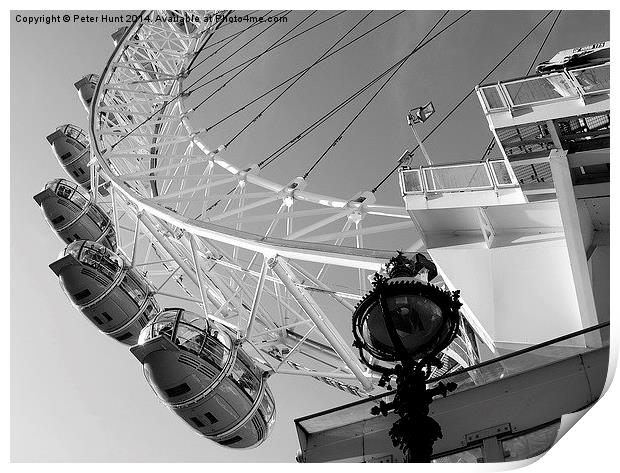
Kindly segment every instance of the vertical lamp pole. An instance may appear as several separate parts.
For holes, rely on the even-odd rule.
[[[431,101],[424,106],[411,109],[407,116],[407,122],[410,127],[417,142],[423,154],[428,165],[432,165],[432,162],[428,153],[415,127],[416,124],[423,123],[436,111]]]

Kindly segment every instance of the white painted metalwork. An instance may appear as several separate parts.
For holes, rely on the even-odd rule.
[[[518,182],[510,166],[507,166],[505,160],[488,161],[423,167],[415,169],[402,168],[398,174],[402,195],[413,194],[444,193],[484,190],[513,187],[519,187]],[[500,178],[499,169],[504,173]]]
[[[261,176],[257,165],[236,165],[257,157],[235,156],[219,143],[210,143],[211,134],[194,121],[194,111],[186,105],[194,58],[218,27],[214,12],[198,11],[190,13],[205,19],[190,33],[180,30],[177,25],[164,21],[167,15],[154,11],[141,14],[151,19],[129,25],[105,67],[93,97],[89,129],[94,160],[95,183],[104,182],[111,192],[111,197],[96,196],[104,207],[111,208],[120,248],[149,277],[156,296],[198,306],[208,318],[228,327],[240,343],[248,343],[259,356],[257,361],[278,373],[311,376],[355,394],[374,389],[375,375],[362,368],[349,342],[344,334],[339,333],[331,319],[349,320],[355,304],[368,289],[368,275],[380,269],[396,252],[396,248],[374,249],[370,238],[398,230],[411,231],[411,240],[416,242],[415,228],[404,208],[375,203],[374,194],[364,191],[348,199],[310,192],[304,179],[297,177],[284,185]],[[502,185],[485,162],[481,165],[495,185]],[[138,243],[147,237],[149,245]]]
[[[486,113],[494,113],[521,107],[578,99],[589,95],[609,93],[609,77],[610,63],[597,65],[546,74],[499,82],[494,84],[480,86],[475,89]]]

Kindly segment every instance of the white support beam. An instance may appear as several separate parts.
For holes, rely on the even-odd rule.
[[[132,265],[134,268],[147,266],[158,265],[176,261],[173,259],[166,259],[164,260],[159,260],[140,263],[139,263]]]
[[[92,199],[91,199],[93,203],[97,203],[97,196],[96,175],[97,174],[96,169],[97,164],[91,154],[91,160],[89,164],[89,168],[90,182],[92,194]]]
[[[236,195],[221,193],[223,194],[210,194],[206,197],[203,195],[194,196],[183,198],[175,199],[176,202],[184,203],[199,202],[207,202],[208,200],[221,199],[240,200],[245,199],[262,198],[274,195],[271,193],[263,192],[261,193],[256,193],[236,194]],[[195,179],[201,179],[205,176],[200,175],[188,176],[186,175],[181,178],[187,180],[188,178]],[[235,221],[235,225],[246,222],[242,217],[241,219]],[[159,178],[150,178],[142,180],[156,180]],[[204,190],[208,190],[208,186],[207,188]]]
[[[162,288],[173,278],[180,268],[180,266],[177,266],[174,270],[170,271],[170,273],[167,277],[159,286],[156,291],[161,291]]]
[[[178,139],[162,141],[154,143],[150,143],[140,144],[136,146],[125,147],[125,146],[119,149],[126,153],[132,152],[136,152],[144,150],[147,151],[157,148],[161,148],[165,146],[172,145],[176,143],[181,143],[191,141],[188,138]],[[116,143],[120,143],[119,139]]]
[[[202,280],[197,252],[196,247],[195,237],[190,234],[189,239],[190,245],[193,262],[198,282],[199,289],[202,301],[203,309],[205,313],[205,317],[208,316],[208,306],[206,302],[207,300],[205,293],[204,285]]]
[[[267,269],[267,263],[266,258],[263,258],[260,275],[256,288],[250,312],[249,320],[247,325],[245,337],[250,338],[252,335],[252,331],[253,325],[261,298],[266,277]]]
[[[174,260],[195,285],[200,288],[202,287],[201,283],[193,269],[178,253],[176,249],[157,229],[151,220],[151,217],[145,214],[142,214],[141,219],[144,226],[148,230],[164,249]],[[238,327],[222,319],[216,318],[208,314],[208,311],[205,306],[205,311],[207,318],[214,320],[225,325],[234,330],[238,330]],[[221,306],[220,305],[217,300],[207,291],[205,291],[207,298],[217,307]]]
[[[320,307],[306,291],[297,285],[298,282],[282,258],[276,256],[268,260],[269,266],[282,282],[293,297],[298,303],[317,327],[321,333],[366,390],[372,389],[372,380],[367,377],[352,350],[349,346],[342,338],[331,322],[323,312]]]
[[[378,225],[370,227],[358,228],[355,230],[336,232],[321,235],[313,236],[305,238],[306,241],[320,243],[335,239],[336,238],[346,238],[361,235],[367,235],[379,233],[391,232],[402,229],[415,227],[412,221],[407,220],[407,221]]]
[[[211,188],[218,186],[236,181],[238,179],[235,177],[229,177],[223,179],[185,189],[177,191],[172,193],[166,194],[153,198],[153,201],[163,202],[176,201],[178,197],[198,191],[202,190],[208,187]],[[184,163],[185,166],[190,163]]]
[[[231,255],[227,253],[224,249],[219,247],[212,241],[203,238],[201,241],[206,248],[214,254],[223,255],[226,259],[231,260]],[[244,278],[240,277],[234,271],[229,273],[234,281],[242,290],[248,299],[253,296],[249,293],[248,284],[244,282]],[[303,318],[297,311],[297,310],[289,305],[287,299],[279,302],[286,310],[290,312],[299,319]],[[275,328],[275,325],[268,316],[268,312],[259,303],[259,308],[267,322],[273,326],[270,328]],[[249,274],[254,277],[258,278],[260,274],[246,271],[243,275]],[[281,284],[278,278],[273,278],[276,283]],[[277,300],[276,295],[271,293],[272,296]],[[264,290],[268,292],[270,292],[266,289]]]
[[[289,261],[288,264],[299,272],[305,277],[315,284],[320,288],[325,290],[332,297],[353,313],[355,309],[354,305],[347,301],[335,291],[331,289],[328,285],[318,279],[300,265],[293,261]]]
[[[353,222],[350,215],[345,223],[342,230],[334,243],[334,246],[340,246],[346,237],[340,235],[347,232],[351,226]],[[324,263],[317,274],[316,279],[321,280],[325,275],[328,266]]]
[[[367,292],[366,275],[365,270],[361,268],[358,268],[358,272],[359,284],[360,295],[363,296]],[[356,236],[356,246],[358,249],[363,248],[363,233],[358,233]],[[355,224],[356,230],[359,231],[362,227],[361,223],[361,219],[356,219]]]
[[[595,301],[588,266],[585,248],[570,170],[566,152],[562,150],[552,150],[550,154],[550,164],[564,231],[580,315],[584,327],[594,326],[599,323],[597,315]],[[600,347],[602,342],[599,332],[592,332],[585,335],[586,344],[591,347]],[[553,134],[556,130],[551,128]]]
[[[487,248],[492,248],[496,233],[484,208],[480,207],[476,207],[476,212],[479,225],[486,244]]]
[[[238,295],[241,291],[241,288],[237,288],[235,292],[233,292],[231,296],[227,299],[225,303],[220,306],[215,313],[211,314],[214,316],[218,316],[229,304],[232,305],[234,300]],[[241,316],[241,311],[238,311],[238,316],[237,318],[238,322],[239,327],[240,325],[239,321]]]
[[[269,226],[264,234],[265,237],[269,236],[277,224],[278,220],[274,218],[271,222]],[[250,273],[255,260],[258,257],[259,253],[254,253],[250,261],[247,266],[247,272]],[[287,208],[283,202],[276,213],[276,215],[280,214],[284,208]],[[246,279],[247,273],[242,276],[242,281]],[[274,282],[274,288],[276,285],[274,280]]]
[[[307,339],[309,337],[316,327],[316,325],[313,325],[306,333],[290,351],[286,355],[280,362],[275,369],[276,373],[278,371],[283,364],[287,362],[287,361],[299,348]]]
[[[244,212],[270,203],[279,199],[279,197],[276,193],[271,196],[254,202],[229,211],[206,219],[208,221],[213,222],[225,219],[232,216],[243,213]]]
[[[214,163],[210,160],[204,173],[206,177],[206,182],[207,186],[204,190],[203,198],[204,198],[201,206],[201,210],[199,216],[201,218],[205,216],[208,201],[210,193],[210,189],[209,185],[214,176],[213,169],[214,171]]]
[[[244,181],[239,182],[240,187],[239,192],[235,197],[239,197],[238,204],[238,210],[239,210],[238,214],[239,219],[243,219],[243,209],[245,204],[245,200],[247,188]],[[236,261],[238,260],[239,248],[235,246],[233,249],[233,260]],[[241,220],[238,220],[235,225],[235,230],[240,230],[241,226]]]
[[[310,371],[291,369],[279,369],[277,374],[282,374],[302,376],[307,376],[316,378],[325,377],[337,379],[351,380],[355,380],[356,376],[352,374],[333,372],[328,372]]]
[[[111,192],[112,196],[112,208],[113,212],[112,212],[116,234],[117,246],[119,248],[122,246],[121,239],[119,224],[118,206],[117,202],[116,193],[116,189],[112,187]]]
[[[163,171],[167,171],[188,165],[188,164],[194,164],[205,163],[204,159],[194,161],[186,160],[176,163],[155,168],[150,168],[129,174],[124,174],[120,176],[124,181],[133,181],[135,180],[140,181],[163,180],[169,179],[169,175],[165,174],[158,175]],[[140,156],[144,156],[143,160],[150,159],[156,159],[161,160],[162,158],[155,155],[137,155]],[[124,157],[117,155],[111,155],[112,158],[127,159],[136,158],[136,155],[128,157]],[[194,177],[203,177],[201,174]]]
[[[270,334],[283,331],[292,328],[312,322],[308,318],[297,322],[277,327],[277,328],[264,331],[253,335],[253,338],[257,339]]]
[[[140,223],[140,218],[136,218],[136,220],[134,232],[134,236],[132,248],[130,264],[133,266],[135,262],[136,253],[138,240],[139,231]]]
[[[186,297],[174,294],[161,291],[158,291],[154,293],[156,294],[164,297],[168,297],[194,303],[201,305],[203,300],[199,299]]]
[[[283,309],[283,297],[280,295],[279,284],[274,281],[273,283],[277,309],[278,311],[278,317],[279,323],[284,327],[286,323],[286,315]],[[286,334],[284,330],[279,330],[281,338]]]
[[[284,204],[287,211],[282,213],[273,214],[273,213],[244,218],[243,223],[253,223],[276,220],[286,219],[287,222],[291,221],[295,218],[329,214],[340,211],[342,210],[329,207],[325,207],[316,209],[297,211],[292,211],[291,208]],[[291,231],[286,233],[288,234],[292,233],[292,226]]]
[[[325,226],[339,219],[349,215],[350,211],[351,210],[347,210],[328,217],[305,227],[289,235],[284,239],[289,240],[294,240],[299,238],[317,229]]]
[[[93,177],[92,181],[91,186],[93,197],[93,203],[98,203],[99,195],[100,191],[99,186],[100,186],[99,181],[99,169],[97,164],[95,163],[91,164],[91,166],[93,170]]]

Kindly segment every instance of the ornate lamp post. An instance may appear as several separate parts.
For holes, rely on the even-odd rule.
[[[404,452],[406,462],[430,462],[434,442],[442,437],[441,428],[435,420],[428,416],[430,403],[435,395],[445,395],[457,387],[454,383],[442,384],[427,390],[426,383],[434,367],[442,367],[439,355],[456,337],[459,325],[459,291],[446,291],[428,283],[438,274],[435,265],[422,254],[417,254],[414,261],[400,253],[391,259],[386,268],[387,276],[375,274],[373,284],[374,288],[360,302],[353,315],[354,346],[358,348],[361,359],[370,369],[382,373],[379,385],[391,389],[391,380],[395,377],[396,389],[393,401],[373,407],[371,413],[386,415],[393,410],[400,418],[394,424],[389,433],[394,444]],[[426,281],[421,280],[422,272],[426,272]]]

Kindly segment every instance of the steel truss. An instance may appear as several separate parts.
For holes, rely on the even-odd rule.
[[[208,143],[210,134],[192,124],[193,111],[187,108],[184,84],[192,60],[217,27],[214,12],[189,12],[207,19],[189,33],[172,24],[154,19],[163,12],[143,12],[154,20],[135,23],[129,27],[105,67],[93,99],[90,117],[91,146],[94,158],[94,181],[110,188],[110,197],[95,195],[98,203],[111,210],[121,252],[148,277],[155,295],[178,304],[197,306],[207,318],[226,326],[265,369],[281,374],[311,376],[359,396],[371,392],[376,384],[375,375],[364,368],[351,347],[350,328],[351,312],[367,289],[368,276],[382,267],[397,252],[364,247],[364,236],[414,228],[405,208],[377,204],[371,192],[363,192],[346,199],[309,192],[302,177],[281,185],[260,175],[257,165],[237,166],[239,159],[223,147]],[[226,192],[232,183],[234,192]]]

